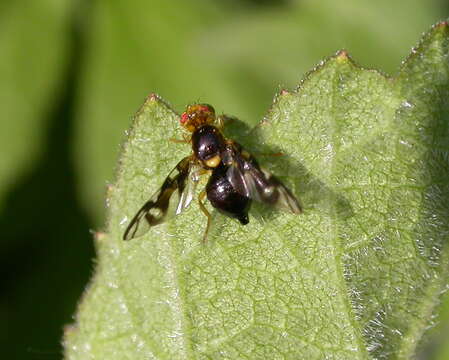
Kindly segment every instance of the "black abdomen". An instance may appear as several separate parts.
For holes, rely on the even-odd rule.
[[[248,223],[248,212],[251,204],[251,200],[235,191],[231,184],[228,180],[226,175],[228,167],[222,164],[213,170],[206,187],[207,198],[211,203],[213,207],[229,217],[236,218],[244,225]]]

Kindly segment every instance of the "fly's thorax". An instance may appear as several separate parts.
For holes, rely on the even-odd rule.
[[[192,149],[197,159],[202,163],[205,168],[210,169],[216,168],[221,163],[221,154],[226,145],[225,139],[218,128],[212,125],[204,125],[193,132],[192,137]]]

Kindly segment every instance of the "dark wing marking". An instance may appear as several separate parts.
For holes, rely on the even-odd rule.
[[[302,209],[298,200],[284,184],[279,180],[266,170],[260,168],[256,160],[238,144],[234,142],[230,143],[226,147],[222,156],[223,163],[229,166],[227,173],[228,179],[237,192],[251,199],[297,214],[301,213]]]
[[[151,227],[159,224],[165,221],[171,217],[179,214],[190,205],[193,198],[198,178],[198,173],[196,169],[197,166],[190,156],[180,161],[176,166],[169,174],[162,185],[141,208],[130,222],[123,236],[123,240],[129,240],[144,235]],[[172,201],[175,192],[178,196],[177,201]]]

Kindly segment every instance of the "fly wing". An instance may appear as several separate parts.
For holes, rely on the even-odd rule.
[[[180,161],[176,166],[169,174],[162,185],[150,198],[135,215],[129,224],[123,236],[123,240],[129,240],[143,235],[153,226],[157,225],[166,221],[170,218],[181,213],[185,209],[189,206],[193,198],[198,178],[197,165],[190,156]]]
[[[183,189],[178,188],[178,202],[173,215],[178,215],[182,212],[189,206],[193,199],[195,194],[196,187],[198,183],[202,167],[195,162],[191,161],[189,163],[188,175]]]
[[[279,180],[266,170],[260,168],[253,156],[246,151],[242,149],[240,145],[236,143],[232,143],[227,146],[223,158],[223,162],[229,166],[227,173],[228,180],[237,192],[251,199],[297,214],[302,212],[301,205],[297,199],[285,185]]]

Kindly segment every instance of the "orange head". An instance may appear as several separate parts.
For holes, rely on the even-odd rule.
[[[186,111],[182,113],[180,120],[181,125],[189,131],[193,132],[201,126],[210,124],[214,123],[215,119],[215,112],[214,108],[210,105],[206,104],[193,104],[187,106]]]

